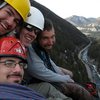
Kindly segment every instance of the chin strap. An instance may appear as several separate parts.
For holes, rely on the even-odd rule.
[[[5,37],[11,32],[8,32],[4,34],[3,35],[0,31],[0,38]]]

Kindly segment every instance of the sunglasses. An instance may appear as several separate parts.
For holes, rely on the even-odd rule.
[[[34,31],[35,35],[36,35],[42,31],[37,28],[33,26],[26,23],[24,25],[25,30],[26,29],[28,29],[26,30],[30,32]]]

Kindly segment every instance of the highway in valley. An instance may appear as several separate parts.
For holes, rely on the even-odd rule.
[[[85,64],[88,76],[91,82],[95,83],[97,87],[99,98],[100,96],[100,75],[98,71],[97,70],[97,66],[91,63],[88,56],[87,55],[89,46],[92,44],[90,42],[90,44],[80,51],[79,55],[78,56],[81,61]],[[100,100],[100,98],[95,99],[98,100]]]

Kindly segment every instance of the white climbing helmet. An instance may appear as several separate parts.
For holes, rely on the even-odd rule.
[[[26,23],[31,24],[29,25],[36,26],[34,27],[41,29],[39,30],[43,30],[44,26],[44,17],[41,11],[35,7],[31,6],[30,9],[30,13],[28,17],[27,18]]]

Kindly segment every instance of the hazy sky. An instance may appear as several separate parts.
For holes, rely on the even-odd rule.
[[[100,0],[34,0],[45,6],[58,15],[63,18],[69,17],[73,15],[83,16],[88,18],[89,17],[96,17],[94,18],[100,17]]]

